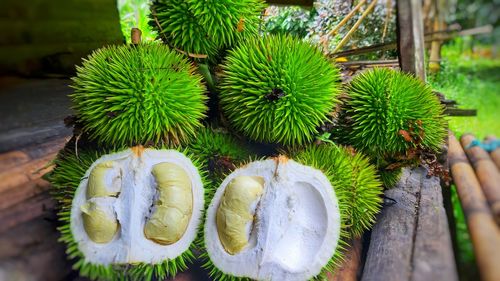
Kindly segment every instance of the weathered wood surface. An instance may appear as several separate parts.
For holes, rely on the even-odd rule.
[[[500,230],[495,221],[486,199],[481,189],[480,184],[475,175],[474,171],[467,158],[460,144],[454,135],[450,133],[449,138],[449,151],[448,155],[449,159],[451,173],[459,196],[466,219],[475,254],[476,261],[483,281],[495,281],[500,280],[500,268],[499,264],[500,258]]]
[[[421,1],[417,0],[397,0],[397,23],[398,51],[401,69],[405,72],[415,74],[415,76],[425,81],[424,46],[424,37]]]
[[[401,178],[396,187],[385,192],[386,196],[395,200],[395,204],[383,208],[373,229],[362,277],[362,281],[389,280],[401,281],[408,280],[458,280],[446,215],[443,205],[439,179],[434,177],[426,179],[427,172],[423,167],[414,169],[405,169]]]
[[[343,263],[337,270],[333,276],[329,275],[328,280],[335,281],[354,281],[358,280],[361,272],[362,264],[362,251],[363,245],[362,238],[358,238],[350,241],[349,246],[345,254]]]
[[[13,77],[0,77],[0,95],[2,98],[0,105],[0,130],[0,153],[15,150],[25,146],[35,146],[44,147],[46,142],[58,138],[69,137],[72,133],[71,128],[66,128],[63,121],[65,117],[72,114],[70,98],[67,96],[73,91],[69,86],[72,82],[67,79],[25,79]]]

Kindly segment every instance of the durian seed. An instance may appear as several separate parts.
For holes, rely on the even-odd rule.
[[[121,179],[121,174],[119,171],[112,179],[112,186],[107,186],[106,181],[106,176],[110,171],[112,169],[116,168],[116,163],[112,161],[108,161],[97,164],[89,175],[88,185],[86,195],[87,199],[98,197],[116,197],[120,191]]]
[[[248,244],[248,240],[247,225],[253,222],[256,204],[263,192],[264,178],[257,176],[240,176],[235,178],[230,182],[221,199],[221,203],[217,210],[216,221],[219,238],[225,250],[232,255],[236,254],[243,250]]]
[[[145,226],[144,233],[147,238],[161,245],[169,245],[175,243],[182,237],[187,228],[193,209],[193,197],[190,178],[187,173],[178,165],[171,163],[163,162],[153,166],[152,173],[156,181],[159,195],[154,207],[154,212]]]
[[[86,232],[90,239],[96,243],[100,243],[102,244],[110,242],[118,231],[119,224],[113,212],[106,212],[96,200],[90,200],[81,206],[83,225]]]

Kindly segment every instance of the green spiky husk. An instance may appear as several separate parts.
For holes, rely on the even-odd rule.
[[[443,115],[444,109],[430,86],[411,75],[402,72],[384,68],[377,68],[359,73],[351,82],[347,91],[349,95],[346,106],[346,110],[352,123],[345,133],[351,145],[375,159],[384,159],[388,156],[400,154],[404,155],[410,148],[422,148],[437,151],[442,147],[446,134],[446,122]],[[412,140],[404,136],[407,132]]]
[[[224,65],[221,84],[220,103],[224,114],[235,129],[255,141],[288,145],[299,145],[311,141],[317,131],[317,127],[328,119],[328,115],[336,104],[340,86],[339,81],[339,69],[331,62],[315,47],[297,38],[279,35],[275,36],[270,35],[262,38],[253,38],[231,50]]]
[[[81,67],[77,67],[77,76],[73,78],[75,92],[71,96],[78,120],[83,123],[83,130],[89,133],[90,138],[104,145],[125,146],[153,143],[163,143],[177,144],[185,141],[194,135],[197,129],[202,126],[200,120],[205,117],[207,111],[205,89],[200,75],[195,73],[195,67],[185,57],[163,45],[157,44],[145,44],[136,46],[110,46],[97,50],[86,59]]]
[[[197,134],[196,138],[187,144],[187,148],[191,154],[199,160],[211,183],[212,188],[208,188],[209,190],[216,189],[225,177],[242,164],[250,159],[253,154],[247,147],[223,129],[203,128]]]
[[[151,14],[150,24],[157,32],[159,38],[169,45],[189,54],[198,55],[208,55],[209,59],[223,49],[233,46],[245,38],[258,34],[259,25],[261,21],[260,17],[261,13],[265,7],[264,1],[258,0],[210,0],[206,1],[194,0],[155,0],[150,4]]]
[[[389,189],[394,187],[398,182],[401,177],[402,173],[402,168],[396,168],[398,169],[390,170],[381,170],[379,173],[381,179],[385,188]]]
[[[179,272],[186,270],[189,264],[193,263],[195,259],[194,252],[197,243],[193,243],[187,250],[175,259],[167,260],[161,263],[155,264],[140,263],[132,264],[103,265],[87,262],[82,252],[78,249],[78,245],[73,236],[71,230],[71,210],[73,197],[83,177],[92,164],[103,155],[113,153],[118,151],[104,150],[79,150],[77,154],[72,151],[66,149],[61,151],[55,161],[55,168],[48,174],[44,177],[52,184],[51,195],[57,200],[59,209],[58,216],[61,226],[57,228],[61,234],[60,241],[66,244],[66,251],[68,258],[74,261],[73,269],[79,271],[79,275],[95,280],[162,280],[168,277],[173,277]],[[196,168],[202,166],[189,152],[180,150],[189,158],[191,159]],[[205,173],[199,169],[204,186],[207,181]],[[157,147],[160,149],[167,147]],[[198,228],[197,233],[201,233]]]
[[[344,147],[333,144],[324,144],[322,145],[312,145],[294,155],[293,159],[305,165],[311,166],[322,171],[328,178],[334,188],[339,201],[339,207],[341,212],[342,224],[349,233],[349,237],[360,237],[364,231],[370,229],[374,223],[376,214],[380,211],[382,200],[382,184],[378,176],[375,166],[371,164],[369,159],[360,153],[353,154]]]
[[[220,129],[205,128],[199,132],[196,139],[189,143],[187,148],[194,157],[197,157],[204,168],[210,181],[205,190],[205,209],[206,211],[217,189],[225,178],[237,168],[242,166],[251,161],[256,156],[248,148],[237,139]],[[196,244],[200,254],[200,258],[203,262],[202,266],[208,273],[213,280],[223,280],[227,281],[232,280],[249,280],[251,279],[232,276],[226,274],[218,269],[211,261],[207,253],[204,249],[204,231],[201,227]],[[203,222],[206,219],[204,215]]]

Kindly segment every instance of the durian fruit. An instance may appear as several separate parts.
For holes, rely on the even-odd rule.
[[[338,197],[342,220],[344,226],[349,233],[351,237],[359,237],[374,224],[376,214],[380,211],[381,207],[383,190],[381,181],[378,176],[376,167],[370,163],[370,159],[360,153],[354,154],[346,148],[332,144],[325,144],[321,145],[311,145],[299,152],[293,155],[293,159],[298,162],[305,165],[310,166],[322,171],[330,181]]]
[[[260,16],[265,7],[264,1],[260,0],[212,0],[208,1],[194,0],[155,0],[150,3],[151,15],[150,25],[157,31],[159,39],[194,58],[212,57],[225,48],[233,46],[244,38],[258,34],[259,25],[261,21]]]
[[[419,147],[436,151],[440,149],[446,135],[446,125],[444,117],[444,108],[433,92],[431,87],[420,80],[409,74],[385,68],[377,68],[365,71],[359,74],[351,81],[347,90],[349,97],[346,107],[347,113],[351,118],[352,122],[348,137],[352,145],[372,157],[381,158],[396,154],[404,154],[410,149]]]
[[[327,59],[317,48],[306,42],[294,37],[278,35],[272,35],[248,40],[229,52],[227,59],[224,65],[221,83],[220,103],[224,114],[234,128],[252,140],[269,143],[278,143],[284,145],[299,145],[312,141],[319,125],[328,120],[328,115],[333,109],[337,101],[340,85],[339,71],[335,64]]]
[[[71,96],[77,116],[91,139],[106,145],[113,145],[117,147],[160,142],[175,144],[189,140],[202,125],[201,121],[207,111],[205,89],[200,75],[195,73],[195,67],[183,55],[160,44],[140,44],[136,46],[110,46],[97,50],[86,59],[81,67],[77,67],[77,75],[73,79],[75,92]]]
[[[53,194],[60,204],[61,240],[66,243],[68,257],[75,260],[74,268],[83,276],[101,280],[120,280],[124,279],[143,280],[163,279],[187,268],[187,264],[194,260],[195,240],[202,222],[204,206],[204,174],[198,169],[199,164],[190,160],[184,153],[171,149],[145,149],[140,146],[110,154],[94,151],[62,152],[56,160],[56,167],[47,177],[53,185]]]
[[[196,138],[187,144],[187,148],[193,157],[197,158],[211,183],[218,186],[224,178],[227,175],[242,164],[250,159],[253,155],[252,151],[241,141],[239,141],[222,128],[204,128],[198,131]]]
[[[444,108],[437,97],[432,91],[431,87],[420,80],[409,74],[385,68],[376,68],[359,73],[350,83],[347,89],[348,97],[345,103],[344,112],[344,120],[348,120],[347,124],[340,125],[335,133],[338,139],[348,143],[358,150],[368,155],[378,167],[385,187],[390,188],[398,181],[402,170],[388,171],[387,167],[394,159],[399,162],[411,155],[416,155],[415,151],[424,150],[437,152],[444,142],[446,135],[446,122],[444,118]],[[413,159],[408,159],[409,164]]]
[[[325,175],[320,171],[281,156],[277,158],[251,162],[237,169],[226,177],[215,193],[207,210],[204,231],[204,246],[206,250],[202,255],[205,260],[204,267],[208,269],[210,276],[216,280],[254,279],[259,280],[305,280],[325,276],[325,272],[332,270],[337,260],[342,229],[340,220],[339,203],[334,189]]]

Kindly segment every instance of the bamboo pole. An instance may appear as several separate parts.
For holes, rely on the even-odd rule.
[[[361,6],[365,4],[367,0],[361,0],[341,21],[330,31],[328,32],[326,36],[331,36],[335,34],[340,28],[346,24],[348,20],[352,18],[357,11],[361,8]]]
[[[492,158],[496,165],[497,169],[500,169],[500,148],[496,148],[495,150],[490,153],[490,157]],[[496,139],[496,137],[494,136],[488,136],[487,138],[486,136],[486,141],[495,141]]]
[[[354,25],[348,32],[335,48],[333,51],[333,53],[337,52],[340,48],[342,48],[352,35],[357,29],[365,17],[374,9],[375,5],[377,2],[377,0],[373,0]]]
[[[383,32],[382,36],[382,40],[381,41],[383,42],[386,36],[388,27],[392,13],[392,0],[387,0],[386,7],[386,16],[384,24]]]
[[[449,146],[448,157],[451,171],[466,218],[467,223],[474,249],[477,264],[483,281],[495,281],[500,280],[500,266],[497,265],[500,260],[500,231],[494,220],[473,170],[469,163],[461,146],[455,136],[450,133],[449,138]]]
[[[466,153],[471,163],[475,170],[476,175],[480,183],[483,192],[489,204],[494,217],[497,223],[500,224],[500,174],[496,166],[487,152],[478,146],[475,146],[464,150]],[[476,138],[470,134],[464,134],[461,138],[461,145],[465,148]]]

